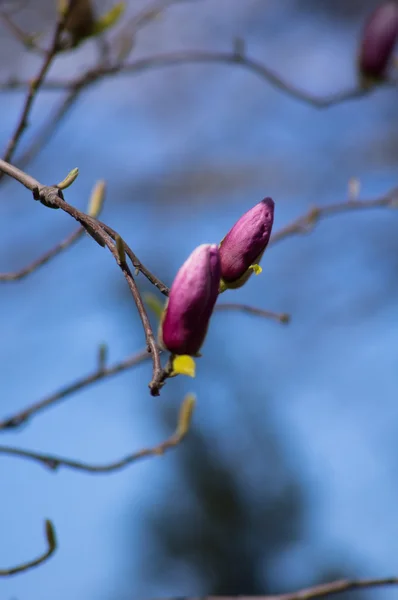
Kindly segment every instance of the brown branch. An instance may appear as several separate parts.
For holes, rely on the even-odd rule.
[[[137,74],[155,68],[162,68],[185,64],[204,63],[233,65],[243,67],[286,94],[300,101],[320,109],[327,108],[351,100],[358,99],[371,93],[376,87],[369,87],[365,88],[358,85],[327,96],[315,96],[287,82],[271,69],[258,61],[251,59],[241,52],[218,52],[196,51],[192,50],[166,53],[137,60],[127,64],[101,64],[88,70],[76,79],[70,80],[52,80],[41,83],[41,90],[67,90],[68,94],[61,104],[42,127],[37,136],[18,162],[23,168],[49,142],[60,123],[66,116],[81,94],[86,88],[102,79],[120,74]],[[29,87],[30,83],[11,79],[0,85],[0,89],[7,90]],[[377,87],[398,87],[398,80],[393,79],[384,81]],[[138,28],[145,23],[142,15],[135,23]]]
[[[131,18],[126,28],[131,30],[132,35],[134,35],[144,27],[150,23],[159,16],[173,4],[184,3],[182,2],[196,1],[194,0],[154,0],[151,4],[140,11],[135,15]]]
[[[28,34],[21,29],[11,18],[9,14],[5,11],[1,10],[0,13],[0,18],[8,29],[10,30],[12,34],[28,51],[32,51],[42,55],[46,54],[46,51],[44,50],[35,43],[35,36]]]
[[[49,520],[45,520],[45,533],[48,546],[47,550],[43,554],[37,558],[22,564],[6,569],[0,569],[0,577],[4,577],[11,576],[18,573],[29,570],[39,565],[48,560],[55,551],[57,547],[57,543],[55,531],[52,522]]]
[[[68,92],[62,101],[49,116],[45,123],[41,127],[32,141],[23,153],[16,161],[19,167],[23,168],[33,160],[37,155],[51,140],[54,134],[68,114],[70,109],[75,105],[80,95],[84,90],[84,85],[80,86],[73,86]]]
[[[72,246],[77,240],[81,238],[85,231],[85,228],[79,227],[78,229],[40,257],[33,261],[28,265],[18,271],[7,273],[0,273],[0,282],[5,282],[14,281],[22,279],[50,261],[53,258],[66,249]]]
[[[389,578],[355,580],[344,579],[299,590],[291,593],[275,595],[265,595],[247,596],[243,595],[237,596],[210,596],[192,597],[168,598],[164,600],[313,600],[339,594],[350,591],[380,587],[394,586],[398,585],[398,577],[389,577]]]
[[[80,223],[91,237],[102,246],[108,248],[121,270],[127,282],[134,299],[143,327],[148,348],[152,355],[153,369],[152,379],[149,386],[152,395],[159,395],[161,387],[164,383],[164,373],[160,361],[160,352],[143,302],[134,278],[126,261],[120,254],[117,246],[107,232],[108,228],[96,219],[68,204],[63,197],[62,190],[54,186],[45,186],[29,175],[0,158],[0,170],[16,180],[29,189],[33,194],[34,199],[51,208],[60,208]],[[135,257],[137,268],[147,276],[150,272],[143,267],[126,243],[122,241],[124,252]],[[117,233],[110,229],[116,238]],[[153,275],[151,279],[158,281]]]
[[[18,143],[23,133],[28,125],[28,118],[38,91],[43,83],[49,69],[59,49],[60,40],[64,25],[64,18],[60,18],[55,28],[52,41],[37,75],[29,82],[28,91],[22,111],[14,132],[7,146],[3,159],[7,162],[11,160],[13,156]],[[4,174],[0,173],[0,182]]]
[[[71,395],[90,386],[95,383],[116,375],[143,363],[151,357],[147,350],[143,350],[106,368],[101,360],[97,368],[87,375],[78,379],[40,400],[31,404],[27,407],[9,417],[0,420],[0,431],[5,430],[15,429],[25,424],[29,419],[42,411],[47,409],[57,404]],[[236,303],[225,303],[216,305],[215,310],[235,310],[261,317],[275,319],[284,323],[288,322],[289,316],[282,313],[280,314],[250,306]]]
[[[216,52],[196,50],[189,50],[159,54],[136,60],[126,64],[106,65],[94,67],[74,80],[54,79],[44,83],[41,89],[52,90],[69,90],[77,86],[86,87],[95,83],[101,79],[118,75],[135,74],[157,68],[163,68],[186,64],[221,64],[239,66],[249,71],[290,97],[319,109],[323,109],[368,95],[376,89],[383,87],[398,87],[398,79],[386,80],[373,87],[363,87],[356,85],[328,95],[320,96],[312,94],[288,82],[270,68],[259,61],[249,57],[242,51],[226,51]],[[12,79],[0,85],[0,89],[9,90],[27,87],[28,83]]]
[[[362,200],[352,199],[320,207],[315,207],[309,210],[307,214],[296,219],[276,233],[271,238],[269,245],[272,245],[292,235],[305,234],[311,232],[317,223],[321,220],[325,218],[339,213],[387,207],[392,208],[397,208],[398,202],[398,188],[394,188],[379,198]]]
[[[175,432],[166,440],[156,446],[145,448],[130,454],[116,461],[110,463],[95,465],[54,455],[31,451],[21,449],[7,446],[0,446],[0,454],[21,458],[38,462],[44,466],[52,470],[56,470],[60,467],[64,467],[95,474],[101,474],[118,471],[141,459],[162,454],[181,443],[187,434],[189,430],[194,404],[194,400],[191,396],[187,396],[184,400],[181,406],[178,422]]]
[[[262,309],[239,303],[222,303],[215,306],[215,310],[219,311],[228,310],[232,310],[266,318],[282,323],[288,323],[290,320],[290,315],[286,313],[276,313],[272,311]]]
[[[360,580],[349,580],[345,579],[300,590],[300,591],[274,596],[265,597],[269,600],[313,600],[317,598],[324,598],[333,595],[335,595],[350,591],[369,588],[390,586],[391,585],[398,585],[398,577],[393,577],[389,578]]]
[[[169,292],[169,288],[159,279],[144,266],[139,260],[128,245],[124,243],[124,249],[127,255],[130,259],[134,268],[138,270],[149,280],[151,284],[155,286],[163,295],[168,296]],[[114,241],[118,234],[110,227],[100,221],[97,221]]]
[[[74,393],[79,391],[99,381],[106,379],[140,364],[150,358],[150,354],[145,350],[130,356],[123,360],[116,363],[109,367],[105,367],[101,364],[91,373],[71,383],[66,385],[43,399],[28,406],[28,407],[9,417],[0,421],[0,430],[4,430],[13,429],[19,427],[25,423],[33,416],[50,407],[58,403]]]

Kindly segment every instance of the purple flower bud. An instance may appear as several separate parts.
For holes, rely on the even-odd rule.
[[[375,79],[380,79],[384,77],[398,37],[398,3],[393,1],[382,3],[370,16],[364,28],[359,53],[358,62],[359,70],[364,77]]]
[[[224,289],[241,287],[254,271],[250,267],[259,263],[270,239],[274,216],[274,202],[271,198],[267,197],[244,214],[236,223],[222,241],[219,248],[221,264],[221,292]]]
[[[160,327],[159,337],[162,345],[175,355],[197,355],[204,341],[213,309],[218,296],[221,272],[220,265],[219,251],[216,245],[204,244],[197,247],[181,267],[178,272],[171,287],[168,301]]]

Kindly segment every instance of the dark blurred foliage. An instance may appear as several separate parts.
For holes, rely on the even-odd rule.
[[[228,441],[228,432],[222,431],[215,435],[197,426],[193,426],[189,436],[174,457],[176,482],[170,492],[148,508],[145,526],[149,542],[148,547],[143,547],[140,558],[142,580],[148,580],[150,594],[155,580],[157,590],[164,590],[163,596],[173,595],[173,589],[178,589],[178,595],[212,594],[217,595],[263,595],[292,591],[291,574],[282,575],[277,560],[303,539],[303,527],[310,515],[304,484],[289,462],[271,414],[265,424],[258,425],[254,414],[250,412],[247,394],[252,393],[253,385],[245,385],[245,391],[236,390],[231,400],[238,412],[240,429],[247,434]],[[319,567],[313,581],[300,581],[303,587],[356,575],[352,557],[350,561],[331,559]],[[185,587],[178,582],[178,572],[189,574],[198,587]],[[134,581],[128,582],[128,557],[123,572],[121,590],[134,589]],[[165,422],[172,428],[175,417],[174,411],[166,408],[162,411]],[[267,394],[258,390],[258,398],[250,398],[252,404],[267,402]],[[127,539],[134,533],[128,529],[129,513],[122,517]],[[343,594],[344,600],[366,597],[356,592]],[[125,557],[132,555],[127,546]],[[168,403],[172,394],[164,394]],[[223,369],[221,360],[215,367]]]

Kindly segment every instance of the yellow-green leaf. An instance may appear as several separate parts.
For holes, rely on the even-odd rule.
[[[57,544],[56,536],[54,527],[52,522],[48,519],[46,519],[45,524],[45,528],[46,536],[50,549],[53,550],[56,548]]]
[[[97,218],[101,212],[105,198],[106,188],[106,182],[103,180],[99,180],[95,185],[91,193],[88,208],[88,214],[92,217]]]
[[[144,301],[148,308],[152,311],[159,321],[160,321],[164,310],[164,306],[162,302],[153,294],[148,292],[143,294]]]
[[[185,375],[194,378],[196,373],[196,365],[194,360],[191,356],[185,355],[178,355],[173,358],[172,367],[172,376],[179,375]]]
[[[124,246],[124,242],[120,235],[117,234],[115,237],[115,242],[116,248],[119,258],[121,264],[124,264],[126,261],[126,256]]]
[[[77,168],[73,168],[68,174],[63,181],[60,182],[56,187],[62,190],[66,189],[67,188],[73,184],[77,177],[79,173],[79,169]]]
[[[117,23],[124,12],[126,7],[126,2],[118,2],[106,13],[95,22],[92,35],[97,35],[112,27]]]
[[[176,432],[178,437],[181,438],[185,436],[188,432],[190,427],[191,422],[194,408],[196,403],[196,398],[194,394],[191,393],[186,395],[184,399],[180,409],[178,423]]]
[[[257,264],[254,264],[250,266],[249,269],[252,269],[255,275],[258,275],[262,273],[262,268],[261,266]]]

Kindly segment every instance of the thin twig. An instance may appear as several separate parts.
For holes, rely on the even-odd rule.
[[[28,265],[18,271],[7,273],[0,273],[0,282],[7,282],[19,280],[34,272],[39,268],[47,263],[63,251],[73,245],[77,240],[81,238],[85,231],[85,228],[80,227],[51,249],[35,260]]]
[[[52,522],[49,520],[45,520],[45,534],[48,546],[47,550],[43,554],[37,558],[13,567],[6,569],[0,569],[0,577],[6,577],[14,575],[31,569],[39,565],[48,560],[55,551],[57,547],[57,543],[55,531]]]
[[[145,267],[133,252],[129,246],[124,242],[124,249],[127,255],[130,259],[134,268],[138,269],[163,295],[168,296],[169,292],[169,288],[159,279]],[[114,241],[118,234],[110,227],[101,221],[97,221]]]
[[[150,5],[144,8],[131,18],[126,28],[130,29],[133,35],[151,22],[174,4],[180,4],[184,2],[193,2],[196,0],[154,0]]]
[[[3,159],[7,162],[11,160],[13,156],[18,143],[22,135],[28,124],[28,119],[34,100],[59,49],[59,44],[64,25],[64,19],[60,17],[55,28],[52,41],[37,75],[29,83],[28,91],[22,111],[14,132],[7,146]],[[4,175],[0,173],[0,181]]]
[[[189,430],[194,402],[190,396],[185,398],[181,407],[177,426],[175,432],[166,440],[156,446],[145,448],[130,454],[120,459],[110,463],[95,465],[54,455],[20,449],[8,446],[0,446],[0,454],[31,460],[35,461],[52,470],[56,470],[60,467],[64,467],[95,474],[101,474],[118,471],[128,466],[137,461],[147,457],[161,455],[182,442]]]
[[[62,101],[49,116],[48,118],[41,127],[32,141],[16,161],[20,168],[25,168],[51,140],[56,131],[61,125],[64,119],[68,114],[70,109],[75,105],[80,95],[84,90],[84,85],[80,86],[75,86],[70,89]]]
[[[17,428],[24,424],[33,416],[48,408],[57,404],[69,396],[97,382],[111,377],[127,370],[144,362],[150,358],[150,354],[145,349],[128,357],[120,361],[109,367],[104,367],[100,365],[91,373],[73,382],[62,387],[61,389],[30,405],[26,408],[11,416],[0,421],[0,430],[7,430]]]
[[[0,431],[5,430],[15,429],[25,424],[28,420],[42,411],[52,407],[71,395],[98,382],[128,370],[150,359],[150,354],[147,350],[143,350],[120,361],[109,367],[104,366],[101,360],[98,367],[91,373],[78,379],[40,400],[29,405],[29,406],[7,418],[0,420]],[[235,303],[225,303],[216,305],[215,310],[234,310],[266,318],[276,319],[280,322],[287,322],[289,315],[275,313],[247,305]]]
[[[331,94],[320,96],[312,94],[288,82],[267,66],[241,52],[229,51],[216,52],[196,50],[188,50],[163,53],[140,59],[124,64],[98,66],[87,71],[73,80],[53,79],[43,83],[42,90],[69,90],[76,86],[82,86],[86,87],[95,83],[101,79],[118,75],[127,75],[140,73],[151,69],[162,68],[186,64],[220,64],[240,66],[256,75],[290,97],[319,109],[323,109],[365,96],[382,87],[398,87],[398,80],[394,79],[383,81],[376,86],[366,87],[356,85]],[[13,90],[26,87],[29,83],[25,81],[18,81],[11,79],[0,84],[0,89]]]
[[[80,223],[91,237],[102,246],[106,246],[113,256],[125,277],[136,304],[143,327],[148,348],[152,355],[153,369],[152,379],[149,386],[152,395],[159,395],[161,387],[164,383],[164,373],[160,361],[160,353],[144,304],[133,276],[125,260],[121,260],[118,250],[115,244],[103,225],[96,219],[86,214],[72,206],[65,201],[61,190],[53,186],[45,186],[29,175],[0,158],[0,170],[16,180],[32,191],[34,199],[51,208],[60,208]],[[126,254],[134,254],[124,241],[123,244]],[[145,273],[149,272],[145,269]]]
[[[318,585],[291,593],[265,597],[264,600],[313,600],[317,598],[324,598],[330,596],[339,594],[350,591],[363,589],[398,585],[398,577],[389,577],[391,578],[358,580],[347,580],[349,579],[340,580],[325,584]]]
[[[26,166],[51,139],[59,124],[64,119],[83,91],[90,86],[103,79],[121,74],[137,74],[155,68],[162,68],[184,64],[204,63],[223,64],[240,66],[255,74],[284,93],[300,101],[311,105],[319,109],[327,108],[351,100],[357,99],[369,94],[377,88],[364,88],[358,85],[327,96],[316,96],[294,86],[282,78],[272,70],[259,62],[241,53],[228,52],[182,51],[172,53],[155,55],[151,57],[137,60],[127,64],[102,64],[88,70],[76,79],[70,80],[51,80],[41,84],[42,90],[67,90],[68,94],[62,103],[48,119],[18,162],[22,167]],[[11,79],[0,85],[0,89],[7,90],[13,90],[29,86],[30,82],[22,82]],[[398,87],[398,80],[393,79],[382,82],[378,87],[385,86]]]
[[[290,320],[290,315],[286,313],[279,313],[250,306],[251,305],[236,303],[223,303],[215,305],[215,311],[232,310],[266,318],[276,321],[280,323],[288,323]]]
[[[275,595],[257,595],[247,596],[243,595],[235,596],[202,596],[198,597],[186,596],[181,596],[177,598],[167,598],[162,600],[314,600],[318,598],[323,598],[354,590],[367,589],[379,587],[395,586],[398,585],[398,577],[389,577],[389,578],[354,580],[344,579],[299,590],[291,593]]]
[[[30,35],[25,32],[14,22],[6,11],[0,10],[0,18],[13,35],[28,51],[32,51],[42,55],[46,54],[46,51],[36,44],[34,40],[34,36]]]
[[[398,188],[394,188],[379,198],[362,200],[350,199],[321,207],[316,206],[309,210],[307,214],[299,217],[286,226],[281,229],[272,236],[270,241],[269,246],[274,244],[292,235],[305,234],[311,232],[318,222],[327,217],[344,212],[373,209],[387,207],[396,209],[398,205]]]

